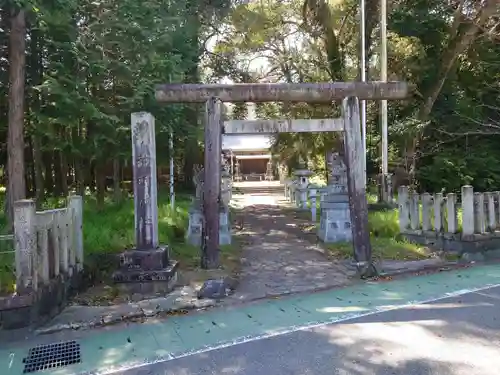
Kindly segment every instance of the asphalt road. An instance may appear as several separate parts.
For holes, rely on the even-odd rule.
[[[500,372],[500,286],[478,292],[473,292],[407,308],[373,314],[319,327],[254,341],[116,373],[122,375],[226,375],[324,375],[328,374],[359,375],[495,375]]]

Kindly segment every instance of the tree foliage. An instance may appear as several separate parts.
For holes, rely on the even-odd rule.
[[[34,195],[40,203],[46,194],[65,196],[70,189],[96,191],[101,203],[110,184],[119,192],[121,181],[130,178],[130,113],[136,111],[150,111],[156,116],[158,161],[164,165],[168,157],[168,139],[170,132],[174,134],[176,169],[184,174],[188,184],[193,165],[201,161],[202,138],[200,108],[195,105],[157,105],[153,90],[155,84],[169,82],[213,82],[223,79],[238,82],[312,82],[359,79],[359,2],[355,0],[295,0],[219,1],[193,0],[181,2],[150,0],[139,2],[128,0],[3,0],[0,4],[0,168],[4,186],[8,169],[13,175],[10,179],[11,200]],[[388,41],[389,80],[405,80],[417,88],[415,97],[389,104],[390,168],[403,183],[411,180],[423,190],[457,190],[463,183],[471,183],[480,189],[500,189],[500,150],[497,145],[500,137],[500,63],[500,6],[497,0],[389,0]],[[287,134],[276,137],[274,150],[291,167],[302,156],[322,170],[325,152],[342,144],[333,134]],[[260,117],[315,118],[339,116],[338,102],[330,106],[286,103],[258,103],[255,110]],[[379,0],[366,0],[367,22],[366,30],[368,77],[375,81],[379,76]],[[378,102],[368,102],[368,171],[373,175],[379,171],[380,140]],[[234,118],[244,118],[247,113],[245,106],[237,105],[232,110]],[[12,85],[15,77],[24,79],[24,85]]]
[[[404,101],[389,103],[390,170],[398,175],[400,183],[414,182],[419,187],[430,191],[457,190],[462,184],[472,183],[479,189],[500,189],[500,178],[496,161],[500,158],[497,145],[500,139],[499,98],[500,4],[494,0],[477,1],[467,0],[388,0],[388,80],[404,80],[417,87],[415,96]],[[246,77],[275,82],[311,82],[359,79],[359,2],[354,0],[263,0],[238,5],[229,16],[212,52],[212,62],[220,62],[212,73],[216,77],[228,76],[235,81],[244,82]],[[322,163],[325,151],[341,144],[330,135],[288,134],[276,136],[275,149],[285,162],[293,164],[299,155]],[[366,31],[368,78],[376,81],[380,76],[379,53],[380,47],[378,1],[366,1],[367,13]],[[378,173],[380,161],[379,103],[369,101],[367,117],[368,170],[371,175]],[[338,116],[338,106],[292,105],[284,102],[284,105],[269,104],[275,109],[271,117],[305,118]]]
[[[83,193],[85,189],[97,190],[101,203],[109,180],[114,179],[118,188],[125,167],[130,166],[130,114],[135,111],[148,111],[154,113],[157,129],[158,159],[161,164],[168,158],[168,139],[170,131],[174,132],[178,169],[190,173],[192,166],[182,167],[186,163],[196,163],[199,155],[199,127],[195,117],[187,118],[188,106],[182,105],[159,106],[154,99],[154,86],[159,83],[199,81],[198,63],[203,52],[201,40],[216,20],[223,16],[230,4],[224,0],[208,4],[204,1],[174,2],[162,0],[148,0],[140,2],[127,0],[3,1],[0,6],[0,133],[0,142],[6,146],[8,129],[20,129],[25,138],[12,147],[25,156],[25,172],[19,174],[26,179],[27,187],[13,188],[18,197],[37,195],[38,201],[43,202],[44,194],[65,195],[72,187]],[[14,95],[9,95],[9,74],[18,66],[11,52],[17,49],[26,57],[24,94],[18,99],[25,104],[23,111],[24,119],[14,121],[7,114]],[[15,21],[20,14],[25,22],[25,29],[16,37],[25,41],[26,47],[20,47],[10,42],[15,35]],[[0,170],[6,172],[7,158],[6,147],[1,147],[0,158]],[[187,159],[183,148],[188,142],[195,146]]]

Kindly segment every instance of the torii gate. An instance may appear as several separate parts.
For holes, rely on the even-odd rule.
[[[251,133],[340,131],[344,133],[345,151],[345,162],[348,168],[348,183],[353,239],[354,257],[361,277],[372,277],[376,272],[372,264],[368,222],[368,216],[363,167],[363,145],[360,125],[359,108],[359,100],[393,100],[406,98],[409,94],[409,86],[403,82],[336,82],[330,83],[286,84],[173,84],[157,85],[155,94],[158,102],[169,103],[206,103],[205,116],[205,172],[203,209],[205,214],[205,236],[202,257],[202,265],[208,268],[217,268],[219,264],[219,199],[221,176],[221,136],[223,129],[222,102],[290,102],[331,103],[336,100],[343,100],[341,119],[327,120],[267,120],[228,122],[224,129],[224,133]]]

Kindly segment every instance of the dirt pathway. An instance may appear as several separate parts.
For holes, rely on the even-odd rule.
[[[293,207],[284,200],[283,189],[277,182],[265,183],[245,183],[236,184],[233,196],[233,202],[238,211],[236,220],[240,220],[243,228],[241,235],[245,236],[245,244],[243,250],[242,270],[240,278],[240,283],[235,294],[228,299],[249,300],[292,293],[304,292],[345,285],[351,282],[354,272],[347,268],[345,264],[328,259],[322,252],[320,246],[316,245],[315,234],[304,234],[300,227],[306,221],[297,218]]]

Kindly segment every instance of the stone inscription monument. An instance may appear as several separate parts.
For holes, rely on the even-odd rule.
[[[157,200],[156,150],[154,118],[150,113],[132,113],[132,144],[134,201],[135,217],[135,232],[136,246],[137,250],[147,250],[158,247],[158,225]]]
[[[339,153],[331,153],[327,156],[328,174],[328,192],[325,197],[320,206],[320,227],[318,231],[318,235],[319,239],[326,243],[347,242],[352,242],[352,235],[349,198],[347,182],[347,168],[342,158]]]
[[[136,292],[167,292],[172,289],[176,281],[176,274],[178,263],[169,259],[169,250],[167,246],[160,246],[158,242],[157,180],[156,173],[156,157],[154,117],[150,113],[144,112],[131,114],[131,126],[134,184],[134,198],[135,232],[136,248],[123,252],[120,256],[120,268],[112,275],[115,282],[125,284]]]

